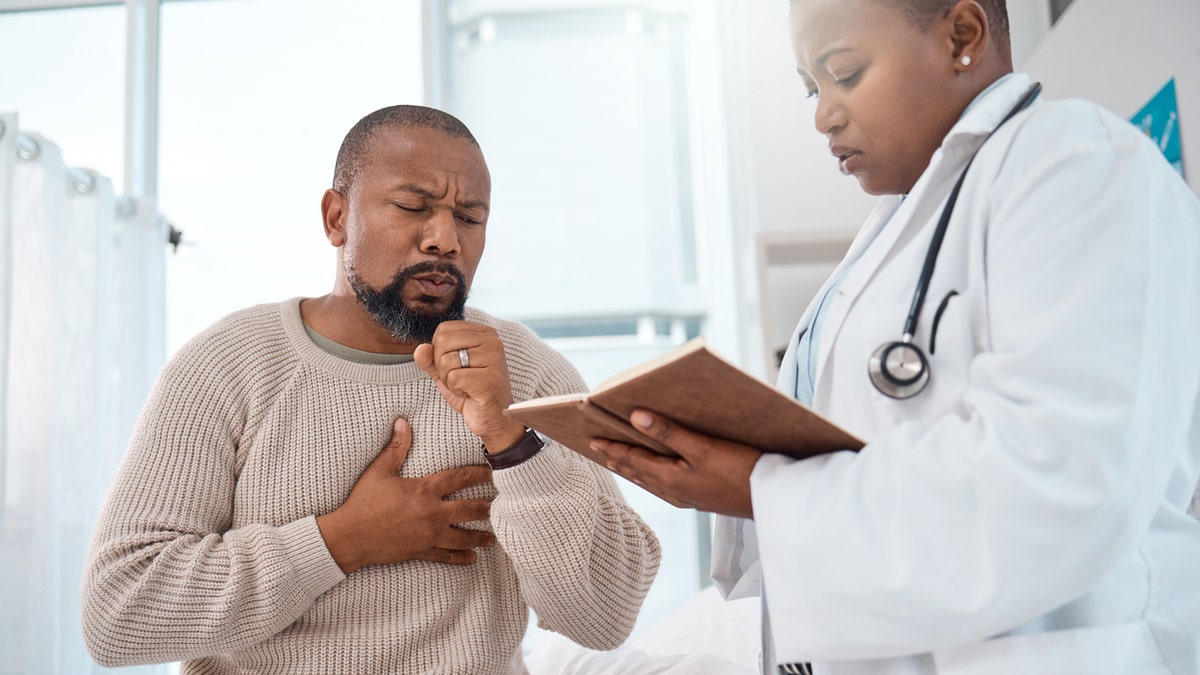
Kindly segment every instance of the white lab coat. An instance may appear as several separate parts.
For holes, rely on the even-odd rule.
[[[858,260],[828,304],[818,346],[814,407],[868,442],[860,453],[842,452],[802,461],[768,454],[759,461],[751,477],[755,522],[720,518],[714,554],[714,582],[729,598],[758,593],[764,584],[777,661],[812,661],[817,674],[1060,675],[1194,675],[1200,672],[1200,522],[1185,514],[1200,473],[1200,204],[1148,140],[1124,121],[1085,101],[1037,102],[1002,127],[981,150],[967,177],[941,251],[915,338],[932,363],[932,379],[926,391],[906,401],[887,398],[874,389],[867,376],[867,358],[882,342],[898,340],[932,231],[953,183],[973,151],[1027,89],[1030,78],[1017,74],[984,96],[957,123],[906,200],[884,198],[851,247],[846,260]],[[780,389],[795,392],[795,338],[782,366]],[[936,331],[935,351],[930,344],[935,312],[952,290]]]

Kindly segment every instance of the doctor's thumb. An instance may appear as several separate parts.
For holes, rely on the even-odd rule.
[[[635,410],[630,416],[630,422],[635,428],[649,436],[669,445],[671,440],[676,434],[678,426],[664,418],[644,410]]]

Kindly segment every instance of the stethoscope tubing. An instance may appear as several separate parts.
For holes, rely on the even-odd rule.
[[[978,153],[978,148],[965,166],[951,192],[946,205],[943,209],[931,240],[914,293],[909,312],[905,322],[903,334],[911,337],[915,335],[916,325],[928,291],[928,286],[935,270],[937,258],[962,186],[970,167]],[[994,129],[984,139],[979,148],[1008,121],[1032,102],[1040,92],[1042,87],[1040,83],[1034,83]]]
[[[905,322],[900,343],[886,343],[874,352],[868,363],[868,373],[872,382],[881,393],[893,398],[908,398],[920,392],[929,381],[928,372],[930,367],[923,353],[914,341],[918,321],[936,265],[937,259],[958,197],[970,167],[984,144],[1008,121],[1031,104],[1041,92],[1043,86],[1036,81],[991,132],[984,138],[963,169],[950,194],[940,216],[924,260]],[[890,346],[902,344],[907,348],[914,350],[921,363],[921,372],[918,376],[899,378],[889,371],[886,358],[880,358],[890,350]],[[913,382],[909,386],[903,382]]]

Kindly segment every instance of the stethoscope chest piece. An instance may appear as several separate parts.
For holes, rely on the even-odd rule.
[[[921,392],[928,384],[930,377],[930,369],[927,359],[919,348],[907,340],[889,342],[878,347],[869,359],[868,370],[871,381],[880,392],[892,398],[903,399],[911,397]]]
[[[896,399],[905,399],[920,393],[928,384],[930,377],[930,366],[924,354],[913,342],[918,320],[933,274],[939,251],[959,193],[975,155],[971,155],[952,189],[935,228],[914,292],[900,341],[887,342],[876,349],[869,359],[868,371],[871,381],[880,393]],[[1040,83],[1034,83],[1000,122],[984,139],[981,146],[994,134],[996,130],[1020,111],[1029,106],[1038,95],[1041,89]]]

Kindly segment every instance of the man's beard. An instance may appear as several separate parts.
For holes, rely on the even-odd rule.
[[[386,287],[376,290],[367,285],[352,267],[347,268],[347,278],[357,298],[384,329],[388,331],[398,343],[421,343],[430,342],[438,326],[444,321],[463,319],[467,292],[464,276],[457,267],[449,263],[435,263],[431,261],[400,269]],[[442,313],[428,313],[418,308],[407,305],[403,298],[403,289],[414,277],[432,272],[452,275],[456,281],[456,287],[450,304]]]

